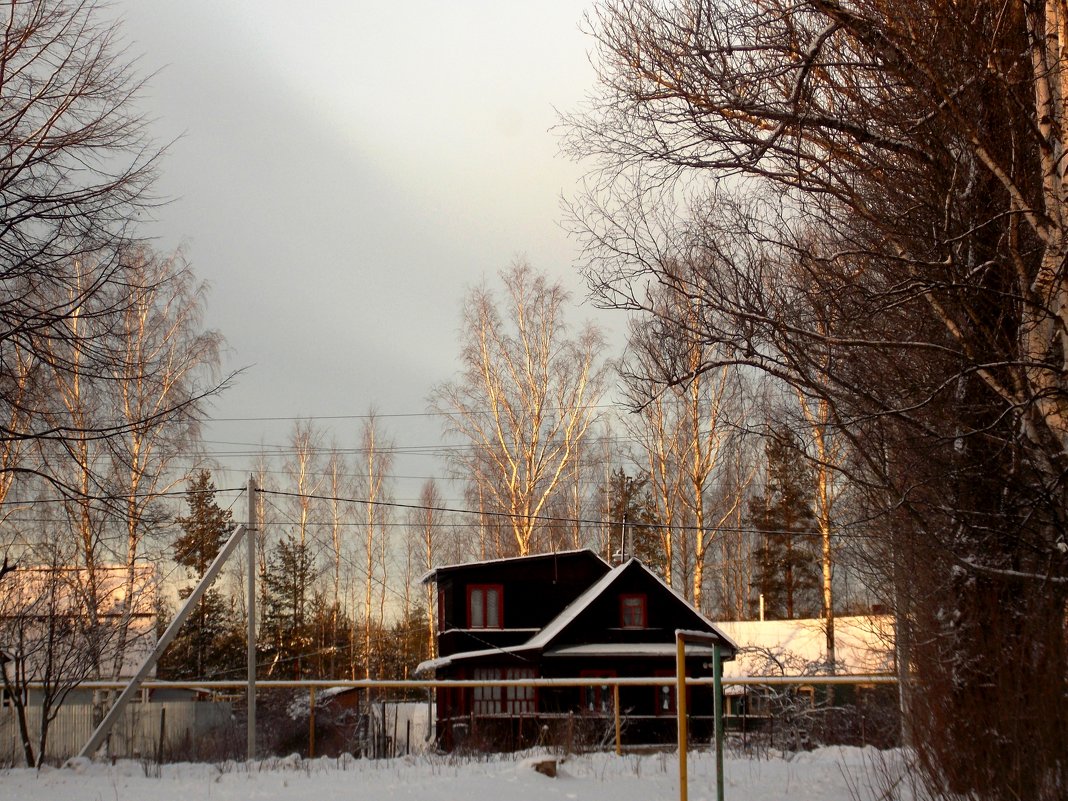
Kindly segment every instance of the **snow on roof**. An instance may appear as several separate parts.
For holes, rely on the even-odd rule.
[[[604,591],[614,582],[629,563],[628,562],[613,568],[581,594],[542,630],[528,641],[528,646],[542,648],[550,642],[599,596]]]
[[[690,604],[682,595],[664,581],[662,578],[651,571],[646,571],[656,580],[669,592],[673,594],[693,611],[701,621],[707,625],[711,630],[721,636],[727,645],[732,648],[737,648],[737,645],[730,636],[697,609]]]
[[[311,713],[311,698],[309,694],[301,692],[294,695],[287,707],[287,711],[291,720],[307,720]],[[347,686],[335,686],[323,688],[315,688],[315,696],[318,703],[322,704],[332,698],[345,693],[354,691],[354,688]],[[201,692],[210,692],[206,689]]]
[[[659,658],[676,656],[676,643],[597,643],[562,647],[545,651],[544,657],[600,656],[613,657],[655,657]],[[713,656],[712,646],[688,645],[685,652],[690,656]]]
[[[588,644],[566,646],[545,651],[543,655],[547,658],[584,656],[623,657],[650,657],[657,658],[674,657],[676,653],[675,643],[594,643]],[[501,654],[517,654],[530,648],[529,644],[464,652],[423,662],[418,665],[413,673],[417,676],[432,674],[438,669],[451,665],[456,658],[463,660]],[[688,645],[687,654],[691,656],[712,657],[713,651],[712,646]]]
[[[523,645],[459,653],[450,656],[424,662],[415,669],[417,674],[434,670],[450,665],[454,660],[475,658],[496,653],[506,653],[519,649],[540,649],[545,647],[621,575],[632,559],[627,562],[613,568],[581,594],[544,628]]]
[[[532,638],[528,644],[532,647],[543,648],[547,645],[592,603],[614,583],[632,563],[638,565],[650,576],[657,580],[663,588],[688,606],[693,613],[710,629],[719,634],[730,647],[735,645],[729,637],[706,617],[691,606],[689,602],[677,593],[657,575],[636,559],[629,559],[621,565],[612,568],[581,595],[569,604],[567,608],[553,619],[548,625]]]
[[[596,559],[607,564],[603,558],[588,548],[581,548],[547,553],[531,554],[525,555],[451,564],[434,567],[420,578],[420,583],[426,584],[435,578],[438,573],[455,569],[494,565],[518,561],[574,555],[584,553],[588,553]]]
[[[740,649],[734,662],[725,664],[724,677],[774,675],[812,675],[826,672],[826,634],[825,621],[821,619],[719,622],[717,626],[734,640]],[[836,673],[862,675],[892,672],[894,664],[894,626],[892,616],[848,616],[835,618]]]
[[[531,648],[528,643],[517,645],[507,646],[454,653],[448,656],[424,661],[418,664],[414,671],[415,676],[431,674],[444,667],[450,666],[454,661],[458,661],[502,654],[511,655],[517,655]]]
[[[565,609],[529,640],[517,648],[544,648],[555,639],[557,635],[566,628],[621,576],[631,564],[636,564],[648,574],[659,582],[662,587],[688,606],[711,630],[719,634],[729,646],[735,646],[734,642],[718,627],[702,614],[696,610],[657,575],[636,559],[631,559],[614,567],[587,588],[579,597],[569,603]],[[453,657],[481,655],[483,651],[469,651],[465,654],[455,654]]]
[[[413,672],[413,677],[420,677],[428,674],[433,675],[439,668],[446,667],[452,663],[451,657],[443,657],[424,661],[419,663],[415,668]]]
[[[631,558],[627,562],[615,567],[583,593],[537,635],[530,640],[528,645],[541,648],[546,646],[595,600],[613,584],[632,563],[637,565],[682,603],[689,607],[710,630],[720,635],[729,647],[736,647],[730,637],[692,606],[685,599],[658,576],[647,568],[637,559]]]
[[[543,647],[548,643],[569,624],[618,577],[629,562],[612,569],[592,585],[570,604],[555,618],[523,645],[464,652],[420,663],[414,672],[418,675],[451,665],[456,660],[464,660],[499,653],[507,653],[520,649],[524,650]]]

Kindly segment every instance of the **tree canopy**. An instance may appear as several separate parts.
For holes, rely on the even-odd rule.
[[[573,225],[585,239],[589,284],[602,303],[645,314],[667,342],[680,321],[661,312],[664,287],[699,311],[685,322],[711,347],[696,369],[665,348],[651,378],[669,384],[726,365],[746,365],[791,385],[805,400],[827,403],[827,424],[850,440],[856,460],[843,468],[867,496],[869,529],[885,532],[884,567],[895,590],[902,638],[915,630],[909,704],[916,747],[934,788],[991,797],[1044,797],[1065,783],[1065,720],[1068,481],[1068,181],[1065,174],[1068,4],[1061,0],[902,0],[674,0],[608,0],[588,17],[597,48],[599,84],[588,109],[568,120],[571,150],[596,163],[587,194],[572,203]],[[1039,689],[1025,684],[1023,675],[1052,677]],[[1025,732],[1013,722],[1021,715],[1036,723]]]

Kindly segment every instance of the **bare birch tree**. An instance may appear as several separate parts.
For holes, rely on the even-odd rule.
[[[719,474],[717,493],[732,500],[718,504],[726,513],[722,519],[723,529],[717,535],[717,552],[718,558],[715,607],[718,619],[742,620],[750,617],[750,600],[755,577],[753,553],[756,549],[754,534],[748,529],[747,516],[748,507],[744,500],[753,492],[754,471],[758,461],[753,449],[753,438],[739,438],[738,446],[732,449]]]
[[[107,527],[114,522],[108,510],[117,511],[109,500],[108,483],[110,468],[106,440],[95,433],[115,404],[101,373],[103,366],[92,364],[92,343],[110,337],[118,315],[102,313],[101,308],[114,310],[112,294],[100,292],[89,296],[83,306],[75,302],[87,294],[85,287],[96,279],[92,263],[79,261],[72,268],[72,284],[64,301],[72,303],[64,336],[40,343],[38,353],[51,384],[50,406],[36,409],[35,416],[47,418],[50,429],[70,432],[59,438],[42,438],[35,443],[47,480],[65,490],[63,501],[72,540],[77,546],[68,553],[83,571],[79,582],[91,634],[100,631],[97,618],[101,606],[100,568],[108,560]],[[89,639],[90,657],[98,679],[102,676],[101,645]]]
[[[132,599],[137,588],[137,561],[146,558],[143,547],[145,536],[161,527],[167,514],[160,506],[160,496],[185,478],[174,471],[175,459],[198,442],[203,389],[212,385],[218,366],[219,333],[203,330],[204,289],[178,254],[166,259],[142,247],[124,255],[123,274],[128,296],[116,334],[124,345],[123,359],[112,366],[107,382],[125,426],[121,435],[108,440],[114,476],[111,491],[122,496],[122,518],[125,529],[125,546],[121,554],[127,577],[126,595]],[[130,618],[119,629],[119,642],[111,672],[117,676],[122,663]],[[126,615],[134,614],[135,604],[127,605]]]
[[[412,530],[409,537],[416,542],[417,563],[424,573],[428,573],[437,566],[438,545],[443,533],[443,501],[435,480],[429,479],[423,485],[420,491],[419,509],[413,511],[411,520]],[[427,630],[427,652],[432,659],[436,655],[436,632],[435,619],[436,602],[433,584],[428,583],[424,585],[422,601],[425,607]]]
[[[343,501],[352,495],[353,479],[350,465],[341,449],[335,446],[329,450],[325,467],[325,484],[330,498],[328,515],[330,536],[331,616],[330,625],[331,641],[337,643],[341,641],[340,618],[344,605],[345,596],[342,590],[342,580],[346,572],[345,568],[353,557],[350,539],[344,535],[354,521],[352,504]],[[336,653],[331,651],[331,675],[335,675]]]
[[[435,389],[432,405],[446,417],[448,430],[472,447],[468,455],[458,462],[478,466],[471,479],[477,481],[479,495],[495,513],[506,515],[513,541],[506,552],[524,555],[531,551],[540,517],[581,452],[581,445],[597,415],[595,409],[604,391],[607,367],[601,356],[604,341],[600,331],[589,323],[572,339],[563,318],[569,293],[522,262],[499,274],[504,291],[503,305],[487,286],[470,291],[465,302],[460,378]]]
[[[815,481],[814,502],[814,514],[820,534],[821,548],[821,595],[822,617],[824,621],[827,662],[831,672],[835,672],[836,660],[835,614],[833,589],[834,569],[836,561],[835,522],[835,504],[842,491],[842,467],[845,456],[846,440],[839,433],[831,414],[831,405],[826,396],[811,400],[802,390],[797,390],[798,402],[806,429],[805,440],[809,443]]]
[[[0,433],[4,454],[0,469],[7,489],[13,476],[44,480],[67,499],[74,534],[81,542],[79,562],[88,570],[86,608],[96,614],[96,564],[105,532],[97,498],[107,497],[112,471],[107,449],[145,425],[158,430],[201,396],[173,396],[140,419],[131,420],[117,397],[116,374],[125,372],[128,342],[123,325],[140,289],[129,285],[129,257],[137,240],[137,220],[157,202],[150,193],[160,152],[146,134],[146,121],[135,108],[142,85],[123,46],[113,17],[91,0],[14,0],[4,5],[0,30],[0,313]],[[108,516],[122,517],[118,502],[109,504]],[[203,395],[220,389],[210,385],[199,388]]]
[[[315,428],[313,421],[301,420],[295,423],[290,439],[290,446],[285,463],[285,470],[293,494],[293,520],[296,526],[297,540],[301,548],[309,547],[309,540],[314,534],[313,527],[320,522],[319,495],[323,483],[322,462],[322,433]]]
[[[357,488],[363,509],[360,522],[363,538],[363,568],[364,590],[362,604],[362,643],[364,676],[372,679],[378,651],[375,632],[382,630],[385,596],[387,585],[386,559],[390,546],[388,505],[391,501],[391,475],[393,456],[393,444],[382,434],[377,414],[372,410],[364,420],[361,430],[361,446],[359,450],[359,468],[356,474]]]
[[[681,512],[683,485],[685,474],[679,467],[677,457],[680,447],[680,420],[673,412],[674,402],[661,393],[642,403],[639,415],[624,420],[628,430],[632,432],[644,456],[644,470],[649,479],[658,522],[657,535],[660,539],[660,551],[663,555],[663,563],[656,566],[670,586],[676,586],[676,544],[687,522]]]

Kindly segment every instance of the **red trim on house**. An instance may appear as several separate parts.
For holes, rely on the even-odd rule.
[[[677,712],[676,689],[675,685],[661,685],[653,688],[655,694],[654,707],[656,716],[675,716]],[[658,669],[654,671],[654,677],[676,677],[676,672],[663,669]],[[689,688],[687,688],[687,700],[689,700]]]
[[[619,595],[620,607],[620,627],[630,629],[643,629],[648,627],[648,607],[647,596],[643,594],[632,593]]]
[[[503,584],[473,584],[466,587],[466,616],[468,629],[499,629],[504,628],[503,591]],[[480,597],[481,607],[479,616],[473,613],[474,606],[472,602],[474,597]],[[491,603],[490,598],[496,599]]]
[[[586,713],[593,714],[611,713],[614,705],[612,689],[606,685],[591,684],[590,686],[581,688],[581,710]],[[614,678],[618,675],[616,670],[608,669],[600,669],[596,670],[579,670],[579,678]]]

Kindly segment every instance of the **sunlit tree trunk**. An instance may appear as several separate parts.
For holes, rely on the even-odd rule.
[[[349,465],[342,452],[336,447],[330,450],[326,466],[326,480],[330,497],[329,508],[331,571],[331,601],[330,622],[331,642],[337,645],[341,640],[339,623],[341,612],[344,606],[344,597],[342,591],[343,566],[345,559],[345,533],[347,524],[352,520],[351,510],[353,506],[344,500],[350,496],[352,483]],[[338,665],[336,648],[330,654],[330,674],[335,676]]]
[[[419,549],[419,566],[427,574],[436,567],[436,543],[441,535],[442,517],[442,500],[435,480],[429,479],[423,485],[420,492],[420,508],[414,518],[416,524]],[[436,617],[435,613],[437,605],[432,581],[424,585],[423,598],[427,627],[427,652],[430,658],[436,657]]]
[[[390,500],[388,484],[392,463],[392,443],[382,439],[376,414],[372,411],[365,420],[362,427],[360,457],[361,463],[358,488],[362,494],[363,508],[362,526],[364,538],[363,547],[364,585],[363,606],[363,667],[365,677],[372,678],[373,667],[378,655],[374,632],[381,629],[384,600],[388,577],[385,572],[381,555],[388,551],[388,516],[385,509]],[[378,600],[378,615],[375,608],[376,596]]]
[[[680,430],[671,405],[661,394],[646,403],[639,416],[632,419],[625,418],[628,430],[634,433],[644,453],[646,469],[655,505],[664,563],[659,566],[667,584],[678,589],[674,568],[676,559],[675,547],[678,536],[676,519],[682,502],[682,482],[685,475],[679,460]]]

